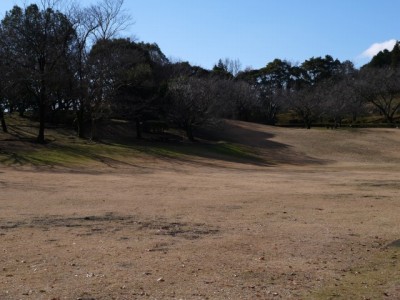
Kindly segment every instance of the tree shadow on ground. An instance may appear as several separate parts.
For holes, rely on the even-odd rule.
[[[100,142],[91,142],[77,139],[72,141],[72,132],[59,131],[52,134],[48,144],[44,145],[35,144],[32,135],[23,129],[16,128],[11,134],[0,136],[0,164],[23,165],[30,164],[37,167],[46,166],[54,167],[58,166],[71,167],[70,162],[80,162],[84,165],[89,162],[96,162],[111,168],[118,168],[123,167],[134,168],[142,172],[148,172],[151,168],[143,161],[135,160],[135,157],[142,157],[155,158],[172,164],[195,164],[214,167],[237,168],[232,164],[239,164],[251,166],[273,166],[283,164],[295,165],[324,164],[328,161],[311,157],[296,151],[293,146],[273,141],[275,135],[269,132],[266,126],[241,122],[227,121],[215,128],[209,128],[198,130],[197,134],[198,138],[196,142],[191,142],[181,139],[154,140],[152,137],[140,140],[120,136],[111,133],[107,138]],[[26,150],[37,153],[37,155],[25,155]],[[48,152],[42,155],[38,153]]]
[[[259,124],[255,124],[243,122],[239,122],[225,121],[216,128],[211,128],[201,129],[199,132],[199,136],[213,141],[223,140],[232,143],[240,144],[255,149],[263,160],[273,165],[285,164],[302,166],[303,165],[315,164],[320,165],[329,163],[332,161],[312,157],[304,153],[297,151],[293,146],[272,140],[276,135],[268,131],[269,126]]]

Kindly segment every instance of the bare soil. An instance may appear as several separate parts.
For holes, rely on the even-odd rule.
[[[0,167],[0,299],[79,299],[84,300],[97,299],[400,299],[400,133],[399,129],[311,130],[277,128],[240,122],[228,122],[216,137],[242,143],[257,150],[265,163],[247,163],[194,157],[190,160],[168,159],[138,159],[135,164],[124,165],[84,166],[78,169],[69,168]],[[0,135],[3,145],[8,137]]]

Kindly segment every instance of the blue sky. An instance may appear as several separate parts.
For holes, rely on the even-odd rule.
[[[392,48],[394,40],[400,39],[400,27],[398,21],[400,6],[400,0],[236,0],[125,0],[125,8],[132,16],[135,23],[126,34],[146,42],[156,42],[167,56],[207,68],[211,68],[221,58],[239,59],[244,67],[260,68],[276,58],[286,59],[295,63],[309,58],[328,54],[341,60],[351,60],[358,66],[368,62],[371,56],[383,47]],[[15,4],[23,5],[24,1],[10,0],[0,0],[0,11],[2,15]],[[82,5],[93,1],[81,0]]]

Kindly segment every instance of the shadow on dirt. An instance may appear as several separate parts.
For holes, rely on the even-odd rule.
[[[7,231],[16,230],[23,228],[30,228],[45,231],[49,231],[56,228],[75,229],[74,233],[78,236],[87,236],[118,232],[127,229],[131,231],[148,231],[150,234],[177,237],[191,240],[200,238],[207,235],[217,234],[220,230],[206,224],[171,221],[161,217],[149,218],[148,219],[130,215],[119,215],[112,213],[103,214],[105,215],[77,217],[47,216],[39,217],[28,220],[19,221],[15,222],[0,220],[0,229],[3,236]]]
[[[396,240],[387,245],[388,248],[400,248],[400,239],[398,240]]]

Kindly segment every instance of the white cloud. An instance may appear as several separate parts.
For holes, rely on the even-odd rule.
[[[370,58],[370,59],[380,52],[386,49],[390,51],[392,50],[397,41],[394,39],[393,39],[380,43],[375,43],[372,45],[360,55],[363,58]]]

